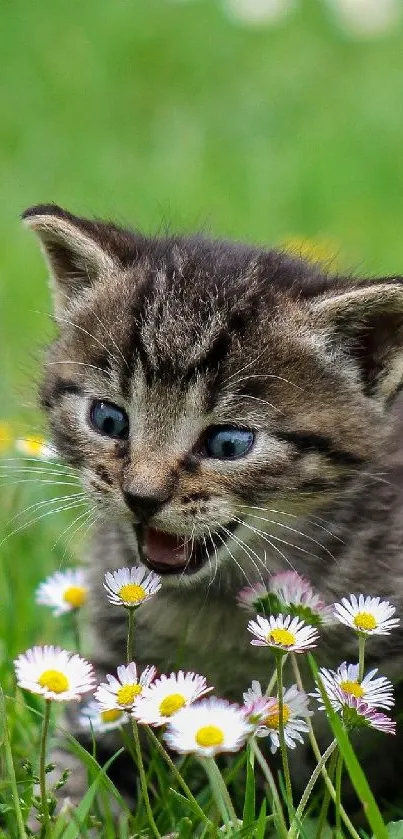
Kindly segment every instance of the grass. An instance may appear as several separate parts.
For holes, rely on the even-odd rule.
[[[2,72],[0,101],[2,196],[0,207],[0,419],[9,420],[17,433],[42,430],[42,422],[35,407],[35,390],[42,348],[52,333],[51,307],[42,260],[32,239],[22,229],[17,218],[26,205],[53,200],[78,212],[108,216],[151,232],[167,226],[187,230],[206,229],[217,235],[280,244],[294,236],[329,242],[342,269],[382,274],[399,272],[403,263],[403,181],[401,85],[402,28],[379,40],[356,42],[338,31],[319,0],[305,0],[296,16],[277,28],[246,29],[229,22],[216,0],[177,4],[163,0],[84,0],[76,8],[66,0],[51,5],[47,0],[15,0],[2,3],[0,37]],[[33,643],[73,642],[67,622],[57,622],[33,603],[33,591],[50,571],[76,559],[81,540],[60,535],[72,520],[67,512],[41,519],[0,544],[0,680],[6,695],[15,695],[10,660]],[[9,730],[20,784],[23,759],[37,760],[39,706],[34,697],[24,703],[8,702]],[[56,492],[51,486],[17,482],[15,477],[0,486],[0,527],[3,534],[23,523],[10,521],[20,510]],[[176,819],[183,818],[182,837],[188,829],[186,807],[168,792],[170,780],[158,763],[159,784]],[[144,813],[139,813],[136,830],[144,828]],[[167,831],[172,827],[172,817],[163,814]],[[3,779],[0,789],[10,799]],[[123,824],[120,836],[129,836]]]

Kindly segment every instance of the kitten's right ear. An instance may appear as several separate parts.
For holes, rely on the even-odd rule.
[[[108,234],[108,226],[101,223],[77,217],[57,206],[58,205],[36,205],[26,210],[21,216],[25,225],[36,233],[40,240],[42,249],[49,267],[56,315],[63,313],[73,298],[98,279],[114,271],[119,264],[119,260],[113,252],[111,238]]]

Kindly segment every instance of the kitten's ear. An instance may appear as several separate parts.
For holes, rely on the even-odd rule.
[[[386,398],[393,394],[403,378],[403,277],[360,282],[356,286],[342,287],[315,298],[310,304],[316,324],[325,329],[341,342],[350,357],[353,357],[360,367],[367,393]]]
[[[42,249],[49,267],[56,314],[60,314],[68,307],[70,300],[99,278],[113,271],[120,262],[114,254],[108,225],[74,216],[56,205],[37,205],[26,210],[22,216],[23,223],[35,232],[40,240]]]

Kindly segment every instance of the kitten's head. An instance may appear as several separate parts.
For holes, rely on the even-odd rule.
[[[79,470],[85,488],[101,508],[104,516],[119,520],[138,537],[142,562],[173,579],[200,579],[214,560],[239,550],[239,533],[258,541],[253,513],[270,522],[276,509],[302,511],[324,499],[377,452],[389,400],[400,381],[403,316],[403,287],[400,279],[364,281],[324,276],[318,268],[278,252],[206,240],[200,237],[151,239],[103,222],[81,219],[53,205],[32,207],[24,215],[25,223],[38,234],[50,268],[59,336],[47,352],[41,395],[59,455]]]

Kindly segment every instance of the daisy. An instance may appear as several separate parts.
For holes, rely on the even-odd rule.
[[[396,610],[388,601],[381,601],[379,597],[365,597],[361,593],[358,597],[352,593],[348,598],[342,598],[341,603],[334,603],[334,615],[339,621],[364,635],[387,634],[399,624],[399,619],[392,617]]]
[[[258,681],[252,681],[252,687],[243,695],[244,703],[243,711],[248,722],[255,725],[255,735],[259,737],[269,737],[271,744],[271,751],[274,755],[280,745],[279,734],[279,703],[277,697],[271,697],[263,695],[261,686]],[[306,733],[309,729],[304,717],[313,715],[308,706],[308,698],[304,692],[298,690],[297,685],[293,685],[287,690],[283,689],[283,722],[285,742],[288,747],[293,749],[296,745],[296,741],[303,742],[301,733]]]
[[[49,460],[55,457],[57,453],[55,448],[45,441],[45,438],[30,435],[23,438],[20,438],[15,441],[15,449],[21,454],[26,457],[32,457],[40,459]]]
[[[106,572],[104,587],[107,593],[109,602],[129,608],[136,608],[148,600],[161,589],[161,577],[153,572],[148,572],[146,568],[140,566],[129,568],[125,567],[113,572]]]
[[[245,587],[238,593],[237,598],[238,605],[250,611],[257,612],[262,612],[265,614],[269,614],[278,609],[275,609],[276,603],[271,604],[270,594],[268,589],[263,583],[257,583],[252,587]]]
[[[374,678],[378,670],[372,670],[359,682],[359,665],[343,662],[336,671],[322,668],[319,671],[322,682],[334,710],[338,711],[342,706],[340,699],[340,691],[343,696],[354,696],[358,699],[362,699],[369,707],[390,709],[394,705],[393,692],[393,687],[390,681],[384,677]],[[319,703],[323,703],[319,688],[312,695]],[[324,704],[319,704],[320,710],[325,710]]]
[[[141,723],[157,726],[162,725],[180,710],[194,702],[204,694],[212,690],[212,687],[207,687],[205,678],[192,672],[180,671],[176,674],[172,673],[168,676],[164,674],[143,691],[142,696],[133,709],[133,716]]]
[[[349,728],[356,728],[369,727],[380,731],[384,733],[396,734],[396,723],[389,717],[370,705],[362,699],[350,694],[344,694],[340,691],[339,698],[342,708],[342,715],[345,725]]]
[[[78,722],[81,728],[99,733],[104,733],[119,728],[123,725],[128,723],[130,716],[123,710],[117,709],[101,710],[98,703],[92,700],[82,708],[78,717]]]
[[[284,652],[293,652],[300,653],[315,646],[318,638],[318,634],[314,628],[295,617],[279,615],[278,617],[271,616],[267,619],[257,615],[256,621],[251,620],[248,625],[247,630],[256,636],[251,642],[252,645],[261,646],[268,646]]]
[[[252,732],[252,728],[246,721],[243,713],[239,706],[231,704],[225,700],[221,700],[215,697],[210,697],[202,701],[178,711],[170,721],[164,737],[169,747],[180,753],[193,753],[203,757],[211,757],[220,752],[234,752],[240,749],[248,736]]]
[[[332,607],[326,606],[307,580],[292,570],[275,574],[270,581],[270,592],[278,597],[280,604],[280,612],[286,612],[301,619],[314,626],[317,626],[333,622],[333,611]]]
[[[85,571],[80,568],[75,569],[69,569],[63,572],[57,572],[45,580],[38,588],[36,594],[36,602],[41,605],[45,605],[51,607],[55,616],[59,616],[64,613],[80,608],[87,602],[88,596],[88,589]]]
[[[18,685],[32,693],[41,695],[48,699],[60,702],[72,700],[79,700],[83,694],[93,690],[95,678],[92,665],[80,656],[54,646],[36,646],[22,654],[14,661]]]
[[[100,683],[95,692],[94,697],[105,712],[111,710],[131,709],[136,701],[142,694],[145,688],[149,687],[157,672],[155,666],[147,666],[138,677],[136,664],[132,662],[126,666],[122,665],[117,668],[117,679],[114,675],[106,674],[106,682]]]

